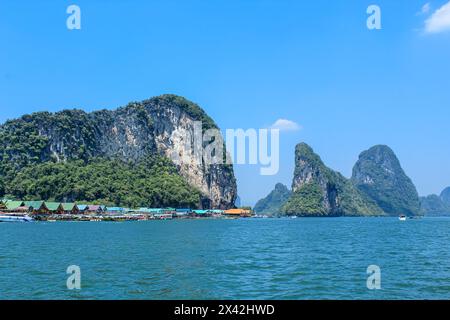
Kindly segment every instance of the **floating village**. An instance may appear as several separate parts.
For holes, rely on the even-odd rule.
[[[227,219],[248,218],[253,217],[252,211],[247,209],[211,210],[178,209],[174,208],[144,208],[134,209],[119,207],[109,207],[102,205],[67,203],[40,201],[20,201],[4,199],[0,201],[0,222],[51,221],[49,222],[60,221],[131,221],[154,220],[187,219],[200,219],[204,218],[213,219]]]

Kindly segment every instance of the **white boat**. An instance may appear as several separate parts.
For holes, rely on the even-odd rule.
[[[399,218],[400,221],[406,221],[407,219],[408,218],[404,215],[400,215]]]
[[[33,220],[34,219],[26,215],[0,215],[0,222],[32,222]]]

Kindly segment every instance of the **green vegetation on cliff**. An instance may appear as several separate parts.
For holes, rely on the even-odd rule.
[[[287,215],[310,216],[323,216],[328,214],[327,210],[323,203],[324,199],[323,193],[320,187],[317,183],[307,183],[295,192],[292,195],[285,204],[281,210]]]
[[[286,202],[289,198],[291,194],[290,190],[284,185],[280,183],[278,183],[273,191],[266,197],[257,202],[253,210],[258,214],[277,215],[281,214],[281,208]]]
[[[169,207],[176,206],[196,208],[200,205],[200,192],[186,183],[168,159],[161,157],[150,157],[137,164],[126,163],[118,160],[94,159],[86,163],[79,160],[70,161],[65,163],[56,163],[48,162],[27,167],[17,173],[16,177],[7,184],[5,189],[9,197],[26,200],[45,199],[45,200],[70,202],[75,201],[132,207],[146,206],[151,207]]]
[[[144,103],[148,102],[170,106],[175,106],[180,108],[190,116],[197,121],[201,121],[204,130],[211,129],[216,129],[218,128],[216,124],[212,118],[208,116],[204,110],[198,105],[188,100],[183,97],[171,94],[166,94],[159,96],[155,97],[149,100],[144,101]]]
[[[362,192],[369,198],[374,200],[381,209],[388,214],[396,216],[403,214],[410,216],[420,215],[420,203],[418,194],[416,189],[410,178],[406,175],[402,168],[398,159],[394,153],[388,146],[379,145],[373,147],[366,151],[362,152],[357,163],[355,165],[353,170],[352,181],[357,187]]]
[[[365,196],[347,179],[339,173],[332,170],[325,165],[319,156],[313,150],[309,145],[303,143],[296,145],[295,160],[295,170],[292,188],[293,194],[281,210],[287,215],[314,216],[338,216],[369,215],[383,215],[383,211],[370,199]]]
[[[381,216],[385,215],[382,209],[378,207],[376,203],[371,199],[362,193],[355,187],[351,181],[340,174],[341,173],[334,172],[334,174],[338,176],[338,182],[335,186],[338,195],[340,193],[340,203],[337,212],[338,215],[353,216]]]

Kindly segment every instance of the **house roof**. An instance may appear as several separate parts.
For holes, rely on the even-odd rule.
[[[61,205],[61,203],[55,202],[47,202],[45,203],[46,205],[48,210],[51,211],[56,211],[60,209]]]
[[[25,204],[21,201],[7,201],[5,205],[6,205],[7,210],[15,210],[24,205]]]
[[[62,203],[63,210],[66,211],[71,211],[77,208],[76,204],[74,203]]]
[[[88,209],[89,206],[87,205],[78,204],[77,206],[80,211],[84,211]]]
[[[208,213],[208,210],[195,210],[193,211],[196,215],[197,214],[203,215]]]
[[[33,208],[35,210],[41,209],[44,204],[46,203],[43,201],[26,201],[25,200],[24,205],[29,208]]]
[[[103,207],[99,205],[88,205],[87,208],[88,206],[88,211],[96,211],[103,210]]]
[[[233,215],[237,215],[249,213],[249,211],[248,210],[238,209],[230,209],[223,212],[226,214]]]

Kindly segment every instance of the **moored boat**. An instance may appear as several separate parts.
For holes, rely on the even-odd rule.
[[[0,222],[32,222],[33,220],[34,219],[27,215],[16,215],[4,214],[0,214]]]
[[[400,221],[406,221],[407,219],[408,218],[404,215],[400,215],[399,218]]]

